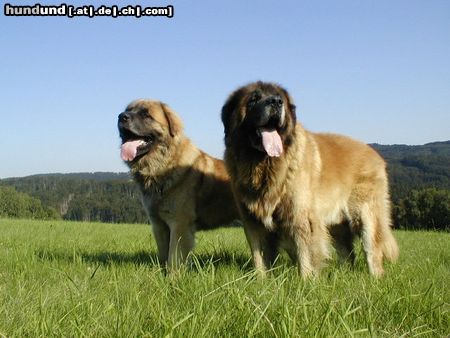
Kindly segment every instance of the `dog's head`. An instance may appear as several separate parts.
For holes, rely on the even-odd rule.
[[[121,154],[122,159],[129,164],[137,160],[162,144],[168,145],[172,144],[175,137],[182,133],[183,127],[181,120],[171,108],[162,102],[157,101],[140,99],[132,102],[126,107],[125,111],[119,114],[118,119],[118,127],[121,139],[122,139]]]
[[[281,156],[285,148],[289,146],[292,142],[292,133],[295,127],[296,121],[295,106],[286,90],[278,85],[272,83],[256,82],[240,88],[231,94],[222,109],[222,120],[224,127],[226,147],[233,146],[245,147],[271,157],[277,157]]]

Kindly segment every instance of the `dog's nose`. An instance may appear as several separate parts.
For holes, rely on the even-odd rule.
[[[130,119],[130,115],[126,112],[121,112],[123,113],[119,114],[118,118],[119,122],[126,122]]]
[[[274,95],[268,99],[268,103],[273,106],[277,107],[281,107],[283,105],[283,101],[281,97],[278,95]]]

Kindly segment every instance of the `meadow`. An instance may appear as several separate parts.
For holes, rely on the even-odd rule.
[[[318,279],[303,281],[283,254],[268,277],[262,280],[256,277],[252,269],[249,251],[242,228],[221,229],[197,234],[197,246],[189,268],[169,275],[157,264],[156,249],[149,225],[86,223],[0,219],[0,337],[246,337],[447,337],[450,333],[450,234],[442,232],[395,231],[401,251],[397,264],[387,264],[385,278],[375,280],[369,276],[360,247],[356,266],[339,265],[336,260],[331,260]]]

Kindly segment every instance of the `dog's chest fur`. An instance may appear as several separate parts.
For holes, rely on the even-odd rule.
[[[281,227],[288,227],[294,220],[293,210],[295,210],[292,203],[296,203],[291,193],[294,180],[295,169],[298,165],[298,160],[295,155],[296,147],[290,147],[283,156],[285,158],[266,158],[261,162],[253,164],[241,163],[239,170],[230,170],[232,175],[237,179],[233,180],[235,192],[243,210],[249,219],[255,219],[264,225],[268,230],[275,231]]]

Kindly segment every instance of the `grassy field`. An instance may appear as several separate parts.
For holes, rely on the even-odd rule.
[[[169,276],[156,264],[156,250],[149,226],[78,223],[55,221],[0,220],[0,336],[13,337],[94,336],[105,337],[279,337],[298,336],[302,337],[361,336],[390,337],[444,337],[450,335],[450,233],[395,232],[401,251],[400,261],[395,265],[387,265],[386,278],[375,280],[369,278],[361,252],[358,253],[358,263],[354,269],[331,262],[318,279],[303,282],[285,257],[281,257],[273,272],[264,280],[255,278],[249,259],[250,255],[242,229],[226,229],[198,233],[198,242],[191,268]]]

